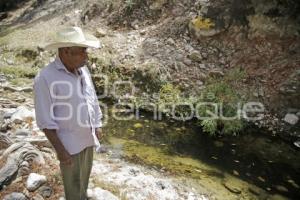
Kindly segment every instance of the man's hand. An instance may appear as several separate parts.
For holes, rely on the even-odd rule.
[[[61,165],[73,166],[71,165],[73,165],[72,160],[72,158],[70,154],[66,151],[62,153],[57,153],[57,156],[59,160]]]
[[[96,128],[95,131],[96,137],[99,139],[97,140],[101,140],[103,136],[102,129],[103,128]]]
[[[43,129],[44,132],[46,136],[55,149],[57,154],[57,156],[59,160],[62,165],[72,165],[72,158],[71,156],[65,148],[60,140],[57,135],[56,130],[52,129]]]

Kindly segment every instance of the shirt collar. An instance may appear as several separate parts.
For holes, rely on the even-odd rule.
[[[69,73],[70,73],[66,68],[59,57],[60,56],[57,56],[54,62],[55,62],[55,65],[56,69],[60,70],[64,70]]]

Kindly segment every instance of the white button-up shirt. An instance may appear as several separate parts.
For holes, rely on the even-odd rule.
[[[56,129],[59,138],[66,149],[71,155],[78,153],[87,147],[96,145],[99,149],[100,145],[95,133],[95,128],[101,127],[102,125],[101,121],[102,115],[92,81],[90,75],[89,70],[85,67],[78,69],[76,74],[69,72],[58,57],[51,63],[43,69],[40,72],[35,78],[34,85],[34,97],[36,118],[37,124],[40,129]]]

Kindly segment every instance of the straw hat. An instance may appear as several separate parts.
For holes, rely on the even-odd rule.
[[[90,34],[84,33],[80,27],[69,27],[71,28],[66,28],[61,30],[57,32],[56,37],[53,43],[46,45],[45,48],[47,50],[53,50],[64,47],[69,47],[76,46],[83,47],[100,48],[100,43],[98,39],[94,36]]]

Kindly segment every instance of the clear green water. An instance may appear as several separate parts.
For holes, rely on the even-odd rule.
[[[144,117],[138,120],[123,121],[115,120],[110,117],[104,131],[108,135],[107,140],[111,144],[122,148],[122,154],[127,160],[160,169],[169,175],[189,179],[204,187],[209,189],[216,197],[228,199],[300,199],[300,151],[290,145],[274,137],[267,137],[267,134],[263,134],[258,130],[253,130],[238,137],[213,138],[202,132],[200,127],[197,126],[192,122],[185,123],[176,121],[159,121]],[[237,195],[231,192],[224,187],[224,183],[238,189]]]

